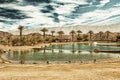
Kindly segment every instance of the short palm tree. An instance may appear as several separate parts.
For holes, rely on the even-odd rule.
[[[78,34],[78,38],[82,32],[83,31],[79,30],[77,32]]]
[[[51,31],[52,35],[52,38],[53,36],[55,32],[56,31]]]
[[[44,28],[43,29],[39,30],[43,32],[44,41],[45,43],[46,33],[47,31],[48,33],[48,29]]]
[[[94,33],[91,29],[88,33],[90,34],[90,42],[92,39],[92,34]]]
[[[100,40],[102,40],[102,38],[103,32],[101,30],[99,33]]]
[[[20,42],[21,40],[20,45],[22,45],[22,32],[24,28],[24,26],[19,25],[18,29],[20,30]]]
[[[72,38],[73,43],[74,41],[74,37],[76,33],[73,29],[69,34],[71,34]]]
[[[57,32],[59,35],[60,41],[62,41],[62,35],[65,33],[63,31],[59,31]]]

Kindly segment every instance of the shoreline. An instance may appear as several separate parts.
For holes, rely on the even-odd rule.
[[[63,44],[72,44],[73,42],[61,42],[63,43],[42,43],[32,46],[8,46],[0,45],[0,49],[7,50],[7,51],[10,50],[31,50],[33,48],[42,48],[46,46],[52,45]],[[75,42],[73,43],[91,43],[89,42]]]
[[[32,46],[9,46],[5,45],[7,46],[3,45],[0,45],[0,49],[7,50],[7,51],[10,50],[31,50],[33,48],[42,48],[46,46],[52,45],[65,44],[69,44],[76,43],[74,44],[79,43],[86,43],[90,44],[95,42],[60,42],[62,43],[58,42],[60,43],[40,43],[36,45]],[[116,43],[112,43],[112,42],[108,44],[109,43],[103,42],[105,43],[98,42],[98,45],[102,46],[106,46],[104,45],[108,46],[106,45],[111,46],[109,45],[114,46],[112,45],[116,46],[115,45],[117,46]]]

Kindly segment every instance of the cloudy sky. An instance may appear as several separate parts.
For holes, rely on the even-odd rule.
[[[6,31],[15,30],[17,29],[18,25],[24,25],[26,29],[30,28],[49,27],[58,27],[63,26],[82,25],[100,25],[113,24],[120,23],[120,0],[0,0],[0,30]]]

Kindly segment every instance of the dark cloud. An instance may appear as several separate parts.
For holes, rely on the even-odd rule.
[[[17,0],[0,0],[0,4],[6,3],[17,2]]]
[[[60,21],[58,17],[60,15],[57,13],[53,13],[52,15],[48,16],[48,17],[52,18],[54,22],[59,23]]]
[[[66,17],[74,19],[82,14],[96,10],[97,7],[95,6],[83,5],[79,5],[73,9],[75,10],[73,11],[72,12],[70,15],[66,16]]]
[[[54,22],[55,22],[59,23],[60,21],[58,17],[60,15],[57,13],[53,13]]]
[[[51,5],[50,5],[45,6],[42,10],[39,10],[44,13],[50,13],[55,10],[54,9]]]
[[[0,22],[7,22],[4,20],[0,20]]]
[[[110,0],[110,2],[109,2],[102,7],[100,8],[105,10],[106,9],[107,9],[111,8],[115,5],[119,3],[120,3],[120,0]]]
[[[24,14],[20,11],[15,9],[12,9],[0,8],[0,16],[7,18],[14,19],[19,19],[30,18]]]
[[[89,3],[92,3],[92,5],[99,5],[101,3],[99,2],[103,0],[85,0]]]
[[[45,8],[49,10],[54,10],[53,6],[49,5],[45,6]]]
[[[41,13],[50,13],[50,10],[46,10],[44,9],[39,11],[43,12]]]
[[[52,1],[50,0],[23,0],[29,2],[34,2],[45,3],[50,3]]]
[[[76,7],[75,6],[75,11],[72,12],[75,13],[79,13],[79,14],[88,12],[96,10],[97,7],[95,6],[89,6],[81,7],[81,5],[80,5]]]
[[[50,3],[52,1],[50,0],[23,0],[27,3],[25,4],[35,5],[35,6],[42,3]]]

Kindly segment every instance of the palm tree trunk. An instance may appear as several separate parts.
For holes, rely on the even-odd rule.
[[[22,30],[20,30],[20,44],[22,47]]]

